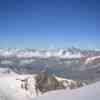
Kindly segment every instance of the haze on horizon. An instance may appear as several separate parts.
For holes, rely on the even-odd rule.
[[[100,1],[98,0],[0,0],[0,48],[64,48],[69,47],[88,48],[100,48],[100,33],[99,35],[100,29],[99,30],[100,22]]]

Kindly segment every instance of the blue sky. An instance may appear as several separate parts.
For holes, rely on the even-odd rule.
[[[100,24],[100,1],[98,0],[0,0],[0,47],[3,48],[49,48],[53,47],[60,48],[72,47],[73,46],[81,48],[100,48],[100,28],[99,30]]]

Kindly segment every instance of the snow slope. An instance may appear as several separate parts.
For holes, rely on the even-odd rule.
[[[72,90],[63,90],[52,92],[50,94],[50,92],[46,94],[43,96],[37,97],[31,100],[100,100],[100,82],[99,82],[82,88],[77,89],[70,91]]]
[[[12,72],[11,74],[0,74],[0,100],[100,100],[100,82],[98,82],[94,84],[86,86],[82,88],[72,90],[66,89],[68,90],[60,90],[48,92],[41,96],[35,97],[37,95],[34,95],[34,98],[29,95],[29,92],[28,92],[23,89],[21,89],[20,84],[21,84],[19,80],[15,80],[18,78],[22,79],[28,76],[29,75],[19,75]],[[60,78],[56,78],[59,79],[60,81]]]
[[[30,98],[28,94],[23,90],[20,88],[20,83],[16,80],[15,76],[3,75],[5,76],[0,76],[0,100],[30,100]]]

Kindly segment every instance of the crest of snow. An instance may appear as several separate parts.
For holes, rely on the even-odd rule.
[[[17,51],[17,49],[0,49],[0,55],[6,57],[15,56]]]
[[[95,56],[93,57],[87,58],[87,61],[86,59],[85,64],[91,63],[93,60],[100,59],[100,56]]]
[[[72,54],[70,52],[66,52],[65,54],[60,56],[60,58],[81,58],[82,56],[80,53]]]
[[[2,51],[1,56],[9,57],[7,56],[12,56],[14,54],[12,52],[6,51],[4,52],[3,53]]]
[[[27,58],[25,57],[30,58],[33,56],[33,52],[24,52],[23,51],[19,52],[16,56],[19,58]]]
[[[60,82],[60,81],[64,81],[69,80],[61,77],[58,77],[55,75],[54,75],[56,79]]]

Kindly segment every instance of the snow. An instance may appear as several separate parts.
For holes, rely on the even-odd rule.
[[[36,81],[32,78],[36,75],[35,74],[33,75],[19,75],[13,72],[9,74],[0,74],[0,100],[56,100],[54,99],[59,100],[67,100],[65,99],[72,100],[100,100],[100,82],[98,82],[94,84],[90,85],[77,89],[72,90],[68,89],[64,90],[60,90],[48,92],[42,95],[40,95],[36,97],[35,90],[33,86],[35,82]],[[21,83],[20,79],[23,79],[28,77],[30,77],[29,82],[30,83],[32,83],[29,88],[31,90],[29,91],[25,91],[25,90],[21,88]],[[56,79],[60,81],[65,80],[67,79],[65,79],[60,77],[56,77]],[[15,80],[18,79],[20,80]],[[69,81],[71,81],[70,79]],[[31,93],[33,94],[30,94]]]
[[[20,83],[21,85],[20,81],[16,80],[17,75],[13,73],[12,75],[10,74],[11,75],[4,74],[6,75],[1,75],[0,78],[0,100],[30,100],[30,97],[27,92],[22,89],[21,90]]]
[[[93,61],[97,59],[100,59],[100,56],[96,56],[88,58],[85,62],[85,64],[91,63]]]
[[[33,50],[25,49],[0,49],[0,56],[7,57],[14,57],[12,56],[19,58],[33,58],[31,57],[44,58],[54,57],[65,58],[78,58],[82,57],[82,54],[79,52],[75,52],[73,49],[73,54],[71,49],[71,51],[67,49],[34,49],[36,50],[32,49]]]
[[[11,48],[5,49],[1,48],[0,51],[0,56],[6,57],[10,57],[25,58],[33,58],[31,57],[43,58],[56,57],[65,59],[66,58],[70,58],[68,59],[75,58],[81,58],[85,57],[83,58],[88,57],[86,58],[93,56],[98,56],[96,55],[100,56],[100,51],[95,51],[97,50],[92,51],[92,52],[88,50],[83,50],[75,48],[60,48],[56,49],[58,48],[50,49],[51,48],[47,49],[17,49]]]
[[[37,97],[31,100],[100,100],[100,82],[93,84],[85,87],[73,90],[63,90],[51,92],[48,93],[43,95],[44,96]]]

